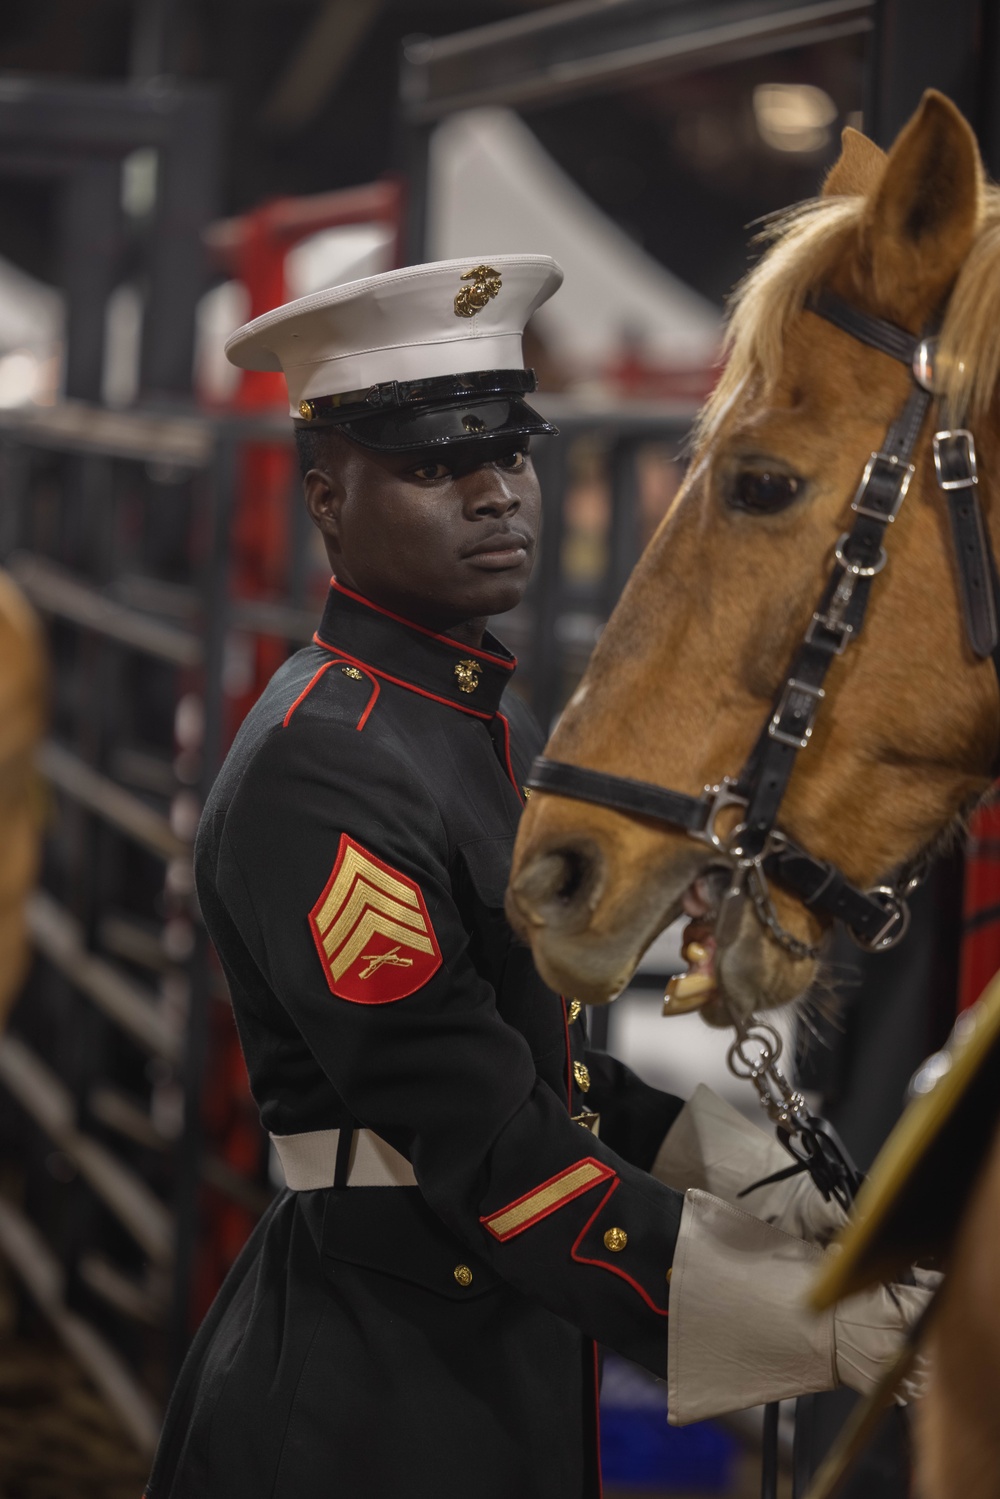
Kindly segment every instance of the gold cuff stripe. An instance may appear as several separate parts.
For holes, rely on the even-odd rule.
[[[535,1219],[546,1215],[590,1186],[612,1174],[607,1168],[594,1161],[587,1160],[529,1194],[518,1202],[483,1220],[486,1227],[497,1237],[502,1239],[527,1226]]]
[[[341,867],[322,907],[315,917],[319,931],[326,932],[349,895],[356,878],[360,876],[396,900],[408,906],[419,909],[419,898],[411,886],[396,878],[368,859],[355,847],[348,844]]]

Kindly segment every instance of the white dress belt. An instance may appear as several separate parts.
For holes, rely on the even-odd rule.
[[[339,1128],[286,1135],[270,1135],[282,1167],[287,1185],[292,1191],[308,1191],[333,1187],[340,1134]],[[354,1131],[346,1180],[349,1186],[416,1186],[417,1182],[412,1167],[406,1158],[369,1129],[361,1128]]]

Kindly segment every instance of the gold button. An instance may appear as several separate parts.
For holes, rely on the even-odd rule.
[[[299,406],[299,413],[301,418],[307,421],[311,421],[315,416],[315,408],[312,402],[308,400],[302,400]]]
[[[573,1075],[576,1083],[581,1092],[585,1093],[589,1091],[591,1083],[588,1067],[582,1062],[576,1059],[573,1064]]]
[[[527,786],[521,786],[524,801],[527,802],[533,796],[533,789]]]
[[[343,675],[354,680],[363,680],[363,673],[355,667],[351,666],[345,666],[341,668]]]
[[[573,998],[570,1002],[567,1013],[567,1019],[569,1024],[575,1023],[580,1014],[582,1009],[582,1005],[580,1001]]]
[[[473,1275],[471,1270],[466,1264],[460,1264],[455,1267],[453,1274],[456,1281],[461,1287],[465,1288],[471,1285],[473,1280]]]
[[[610,1251],[616,1253],[621,1251],[625,1248],[628,1241],[628,1236],[626,1231],[616,1226],[608,1229],[603,1236],[604,1245]]]

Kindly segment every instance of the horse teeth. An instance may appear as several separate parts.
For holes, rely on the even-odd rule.
[[[691,941],[683,948],[682,956],[692,966],[705,963],[709,958],[709,952],[707,948],[696,941]]]
[[[712,974],[704,973],[691,972],[671,978],[667,985],[664,997],[663,1008],[664,1016],[685,1013],[699,1009],[716,991],[716,983]]]

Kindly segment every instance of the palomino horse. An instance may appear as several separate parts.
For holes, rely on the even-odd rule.
[[[1000,733],[995,621],[982,599],[990,594],[988,547],[975,531],[978,493],[996,551],[1000,522],[990,483],[1000,464],[1000,190],[986,184],[974,136],[950,101],[930,92],[887,156],[850,129],[820,197],[774,223],[771,247],[734,297],[724,374],[700,421],[687,481],[638,565],[545,754],[556,771],[540,775],[520,825],[507,909],[548,983],[589,1003],[606,1003],[622,990],[653,937],[684,911],[692,918],[702,1014],[716,1024],[793,1000],[811,985],[831,909],[820,888],[840,889],[872,946],[897,934],[904,881],[925,853],[987,792],[995,773]],[[756,843],[740,827],[756,810],[705,791],[755,772],[772,752],[768,720],[789,752],[773,783],[783,782]],[[828,648],[821,691],[788,681],[808,638]],[[974,474],[966,427],[973,431],[980,483],[965,489],[965,533],[938,478],[970,485]],[[871,332],[886,326],[901,348],[938,332],[910,369]],[[644,790],[629,813],[621,777],[668,789],[675,800],[655,807]],[[767,876],[790,846],[813,882]],[[913,405],[917,368],[938,402],[932,414]],[[852,552],[863,517],[882,546]],[[869,921],[873,898],[891,914],[883,933]],[[1000,1221],[1000,1175],[996,1171],[992,1218]],[[870,454],[879,454],[872,481],[861,481]],[[939,429],[953,433],[932,450]]]

